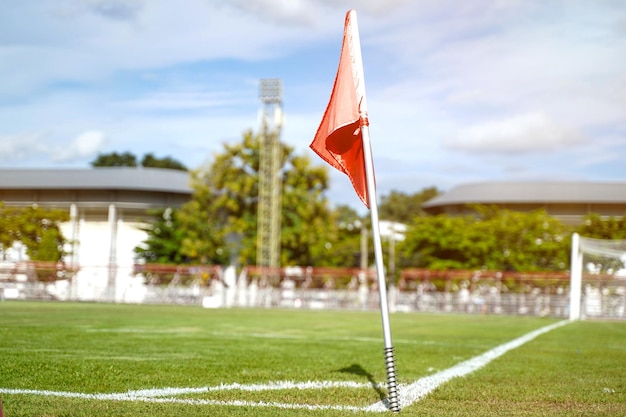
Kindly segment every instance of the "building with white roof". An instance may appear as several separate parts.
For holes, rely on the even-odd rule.
[[[147,233],[141,229],[150,219],[149,210],[180,206],[190,199],[192,192],[189,173],[184,171],[150,168],[107,167],[88,169],[0,169],[0,199],[6,206],[27,207],[35,204],[41,207],[69,210],[70,221],[60,226],[64,235],[71,243],[70,254],[67,264],[78,267],[78,272],[67,288],[56,288],[58,298],[67,299],[120,301],[141,301],[139,295],[128,290],[138,283],[133,283],[134,249],[147,238]]]
[[[422,206],[425,211],[431,214],[463,215],[473,213],[470,204],[495,205],[504,209],[526,212],[543,208],[551,215],[557,218],[566,224],[575,225],[580,223],[585,215],[595,213],[605,217],[623,217],[626,211],[626,182],[482,182],[458,185],[449,191],[430,200]]]

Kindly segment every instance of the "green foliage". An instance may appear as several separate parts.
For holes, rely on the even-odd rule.
[[[60,231],[56,228],[46,228],[41,231],[41,236],[38,237],[38,243],[30,252],[29,257],[34,260],[40,261],[55,262],[60,260],[61,249],[63,240],[60,235]]]
[[[602,217],[595,213],[590,213],[584,217],[582,224],[575,229],[581,236],[599,239],[626,239],[626,214],[621,217]]]
[[[117,153],[116,151],[111,153],[105,154],[99,153],[95,160],[91,162],[92,167],[137,167],[137,160],[136,156],[129,152]]]
[[[468,251],[474,248],[474,236],[469,235],[468,232],[475,219],[468,216],[453,217],[445,215],[425,217],[416,217],[410,225],[403,242],[398,243],[398,252],[400,253],[401,265],[445,270],[446,269],[463,269],[468,267],[471,257]]]
[[[361,243],[363,228],[368,238],[368,260],[373,260],[373,246],[371,243],[371,233],[368,232],[371,228],[371,223],[368,216],[360,217],[355,210],[348,206],[344,205],[340,205],[334,208],[334,214],[338,227],[336,239],[332,243],[332,249],[327,259],[330,266],[347,267],[360,267],[361,255]]]
[[[181,250],[188,258],[197,262],[219,264],[226,263],[237,254],[242,262],[247,262],[255,257],[256,216],[258,192],[259,148],[258,140],[250,131],[243,136],[243,141],[235,144],[224,144],[223,152],[214,156],[214,160],[209,167],[192,172],[192,185],[194,192],[191,201],[184,205],[179,216],[185,233]]]
[[[332,242],[337,239],[336,221],[327,201],[323,194],[328,186],[328,175],[326,166],[312,167],[310,159],[305,156],[294,156],[289,159],[290,169],[284,171],[282,203],[283,208],[281,229],[281,262],[282,266],[299,265],[312,265],[325,266],[333,264],[332,249]]]
[[[536,271],[555,271],[566,270],[569,266],[570,233],[560,221],[550,215],[543,209],[527,212],[520,212],[498,208],[491,206],[476,206],[475,209],[481,217],[475,225],[477,239],[489,241],[489,247],[484,247],[481,256],[484,265],[489,269],[496,270],[500,269],[531,272]]]
[[[591,213],[584,217],[582,224],[574,230],[584,237],[591,238],[609,240],[622,240],[626,239],[626,212],[624,217],[602,217],[595,213]],[[618,271],[626,267],[626,262],[613,256],[604,256],[596,254],[586,254],[586,261],[593,263],[603,273],[608,273],[611,271]]]
[[[166,230],[161,226],[151,228],[150,236],[143,250],[154,254],[153,259],[158,262],[163,259],[183,259],[193,263],[224,264],[230,262],[238,262],[242,264],[256,264],[256,251],[260,139],[250,131],[244,134],[242,141],[234,144],[225,144],[222,152],[215,155],[211,165],[192,172],[192,185],[194,192],[191,200],[178,210],[174,210],[172,215],[175,222],[175,240],[179,249],[175,254],[170,252],[163,253],[165,244],[157,244],[160,239],[168,239],[168,235],[154,236],[155,232]],[[281,262],[282,266],[295,265],[328,264],[333,241],[336,237],[336,224],[323,192],[328,188],[328,176],[326,167],[313,167],[308,157],[295,155],[290,147],[281,143],[282,207]]]
[[[149,235],[144,244],[135,248],[135,252],[138,257],[149,263],[177,264],[182,263],[186,260],[180,251],[183,238],[182,231],[178,217],[178,212],[170,208],[165,209],[153,210],[148,213],[153,215],[156,220],[150,225],[142,229]]]
[[[37,261],[49,261],[54,262],[61,261],[65,253],[63,249],[66,241],[59,228],[59,224],[69,220],[69,214],[66,210],[52,209],[46,209],[33,205],[27,208],[7,207],[0,201],[0,242],[1,248],[10,248],[14,242],[21,242],[26,248],[26,253],[30,260]]]
[[[435,187],[424,188],[422,191],[412,194],[408,194],[393,190],[387,195],[382,196],[379,206],[379,215],[381,219],[393,221],[407,224],[413,221],[414,217],[418,216],[422,216],[426,214],[422,207],[424,203],[440,194],[440,191]]]
[[[147,153],[149,154],[145,154],[141,162],[141,167],[147,167],[187,171],[187,167],[180,162],[168,156],[167,157],[159,158],[155,157],[152,153]]]
[[[136,166],[178,170],[187,171],[187,167],[180,162],[168,156],[161,158],[155,157],[153,153],[148,153],[143,156],[140,164],[138,164],[138,157],[127,151],[122,153],[112,152],[113,153],[99,154],[91,163],[92,167],[138,167]]]
[[[180,253],[193,263],[214,264],[225,264],[229,258],[228,254],[224,253],[223,246],[225,242],[224,223],[223,217],[214,204],[217,197],[211,187],[206,185],[209,180],[207,172],[192,171],[192,185],[195,190],[191,200],[180,209],[176,211],[176,216],[180,223],[182,239]]]
[[[568,267],[569,240],[567,230],[558,220],[550,216],[543,210],[524,213],[488,206],[474,206],[478,216],[464,216],[454,217],[443,215],[415,218],[407,233],[405,242],[399,243],[402,265],[435,269],[474,269],[536,271],[553,271],[564,270]]]

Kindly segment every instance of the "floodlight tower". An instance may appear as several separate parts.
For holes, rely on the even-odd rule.
[[[257,266],[268,267],[270,274],[263,272],[263,277],[267,279],[276,279],[276,270],[280,265],[281,200],[282,189],[281,164],[281,150],[280,137],[282,125],[282,91],[280,79],[260,79],[259,97],[262,103],[261,114],[259,185],[257,224]]]

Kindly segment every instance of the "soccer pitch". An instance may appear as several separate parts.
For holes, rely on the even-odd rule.
[[[203,309],[198,307],[6,301],[0,303],[0,397],[5,417],[24,416],[195,416],[219,415],[246,416],[309,416],[386,415],[381,400],[386,394],[382,334],[379,313],[373,312],[236,309]],[[626,322],[565,322],[545,318],[471,315],[391,314],[391,319],[401,400],[405,404],[398,415],[481,416],[607,416],[626,415]]]

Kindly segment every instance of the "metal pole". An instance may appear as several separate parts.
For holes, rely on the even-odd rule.
[[[262,274],[264,280],[268,280],[272,285],[277,285],[280,278],[278,271],[280,264],[281,197],[282,192],[281,161],[281,151],[280,136],[282,125],[282,85],[280,79],[262,79],[260,82],[259,97],[263,104],[261,115],[261,130],[259,180],[259,197],[257,219],[257,264],[265,269]]]
[[[70,300],[74,300],[76,296],[76,269],[78,256],[77,252],[78,248],[78,209],[76,204],[70,204],[70,216],[71,238],[71,255],[70,265],[71,269],[70,288],[70,292],[69,296]]]
[[[362,114],[361,117],[361,127],[368,193],[372,228],[376,267],[378,282],[382,323],[384,340],[384,350],[386,365],[388,393],[388,405],[390,410],[394,412],[400,412],[395,366],[394,349],[392,342],[387,299],[386,283],[380,230],[376,196],[372,155],[367,116]]]
[[[110,231],[109,263],[107,291],[110,302],[116,302],[116,281],[117,259],[117,212],[115,204],[109,204],[108,220]]]
[[[360,251],[361,251],[360,256],[360,269],[364,272],[368,269],[368,236],[367,229],[363,222],[359,222],[361,230],[360,229],[361,234]]]
[[[570,309],[569,320],[579,320],[581,317],[582,271],[583,262],[582,252],[580,249],[580,237],[578,233],[574,233],[572,236],[570,279]]]

